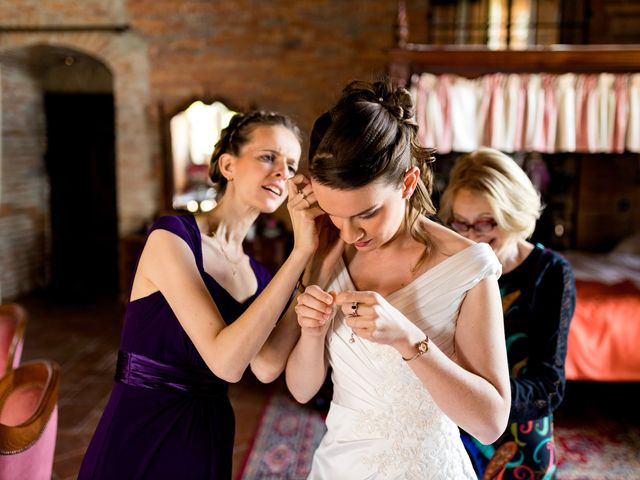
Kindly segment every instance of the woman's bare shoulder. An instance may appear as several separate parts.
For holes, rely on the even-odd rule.
[[[424,227],[432,241],[436,250],[444,255],[449,256],[453,255],[475,244],[475,242],[464,237],[445,226],[432,220],[426,219],[424,221]]]

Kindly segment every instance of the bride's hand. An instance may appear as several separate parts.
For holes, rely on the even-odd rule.
[[[412,344],[416,339],[421,340],[424,335],[418,327],[393,306],[387,302],[385,298],[377,292],[369,291],[343,291],[337,295],[336,303],[344,314],[347,325],[352,328],[354,334],[360,337],[376,343],[385,344],[396,346],[404,345],[408,342]]]
[[[287,181],[288,195],[287,207],[290,215],[294,236],[294,249],[298,249],[308,255],[312,255],[318,245],[318,231],[315,219],[324,213],[317,205],[316,200],[309,181],[303,174],[298,174]]]
[[[303,293],[297,296],[297,304],[295,308],[302,335],[317,336],[324,336],[331,322],[337,311],[334,307],[334,296],[324,291],[316,285],[309,285]]]

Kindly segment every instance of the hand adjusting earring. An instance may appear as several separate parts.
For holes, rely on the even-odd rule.
[[[358,311],[358,304],[357,302],[353,302],[351,306],[352,312],[350,315],[352,317],[357,317],[359,316]],[[353,329],[352,331],[348,342],[352,344],[355,343],[355,339]]]
[[[308,206],[310,206],[310,202],[307,199],[307,197],[302,188],[298,190],[298,196],[299,194],[302,198],[302,200],[306,202]]]

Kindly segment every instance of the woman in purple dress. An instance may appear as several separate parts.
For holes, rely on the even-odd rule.
[[[284,115],[258,111],[234,116],[222,135],[212,156],[210,174],[220,193],[216,208],[204,216],[163,216],[153,224],[138,264],[126,312],[117,363],[114,389],[83,460],[79,479],[151,478],[156,479],[230,479],[234,433],[234,414],[227,395],[227,383],[239,381],[248,365],[260,381],[271,382],[281,373],[299,332],[293,308],[284,313],[297,281],[316,248],[318,236],[314,220],[321,210],[309,206],[316,201],[305,177],[296,174],[301,151],[299,129]],[[241,242],[259,214],[274,212],[287,197],[295,240],[292,252],[272,279],[266,269],[243,251]]]

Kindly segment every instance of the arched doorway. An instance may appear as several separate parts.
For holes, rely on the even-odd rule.
[[[88,55],[68,49],[45,47],[40,56],[47,65],[43,73],[44,107],[46,120],[47,144],[45,163],[50,182],[51,256],[51,274],[49,290],[54,298],[81,301],[116,295],[118,290],[117,226],[113,81],[111,73],[106,66]]]
[[[5,181],[4,202],[13,205],[13,216],[27,218],[28,227],[21,231],[24,249],[17,245],[16,252],[25,257],[17,268],[26,264],[31,272],[29,277],[32,287],[43,287],[52,299],[75,302],[89,301],[106,296],[114,296],[118,290],[118,233],[116,199],[115,126],[114,110],[113,76],[109,68],[96,58],[72,48],[43,45],[35,45],[4,52],[2,56],[6,81],[3,95],[8,111],[18,111],[10,120],[8,145],[24,144],[24,148],[5,153],[3,172],[9,178],[18,178],[16,182]]]
[[[134,32],[45,31],[15,34],[11,32],[0,33],[0,173],[0,265],[0,299],[12,299],[49,284],[50,272],[49,204],[48,176],[44,169],[45,127],[43,89],[44,70],[56,56],[64,60],[69,53],[77,59],[85,56],[101,65],[110,72],[115,106],[115,129],[117,220],[120,240],[142,231],[161,206],[161,178],[158,167],[161,153],[157,130],[151,127],[155,112],[150,102],[149,66],[146,41]],[[97,75],[90,75],[84,85],[95,85]],[[23,178],[17,182],[14,173],[17,162]],[[29,143],[25,149],[25,138]]]

